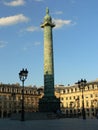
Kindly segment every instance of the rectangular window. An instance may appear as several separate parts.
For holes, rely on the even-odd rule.
[[[93,98],[93,94],[90,94],[90,97]]]
[[[73,96],[73,99],[75,99],[75,96]]]
[[[62,100],[65,98],[61,97],[61,101]]]
[[[86,107],[89,107],[89,103],[90,102],[86,101]]]

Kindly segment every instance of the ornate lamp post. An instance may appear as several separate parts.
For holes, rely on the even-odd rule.
[[[21,117],[21,121],[24,121],[24,81],[27,79],[28,71],[27,69],[24,70],[23,68],[19,73],[19,77],[22,82],[22,88],[23,86],[22,91],[22,104]]]
[[[84,94],[83,93],[87,82],[85,78],[84,81],[82,78],[81,80],[77,82],[79,88],[82,92],[82,113],[83,119],[86,119],[86,115],[84,105]]]

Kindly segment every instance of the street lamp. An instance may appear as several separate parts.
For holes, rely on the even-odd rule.
[[[21,121],[24,121],[24,81],[27,79],[28,71],[27,69],[24,70],[23,68],[19,73],[19,77],[22,82],[22,88],[23,86],[22,91],[22,98],[21,102],[22,100],[22,104],[21,117]]]
[[[84,94],[83,93],[87,82],[85,78],[84,81],[82,78],[81,80],[77,82],[79,89],[83,90],[82,91],[82,114],[84,121],[86,119],[86,115],[84,105]]]

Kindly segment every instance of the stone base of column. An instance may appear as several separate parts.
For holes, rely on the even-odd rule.
[[[57,112],[57,110],[60,110],[60,99],[55,97],[56,96],[52,97],[43,97],[43,98],[39,100],[39,112]]]

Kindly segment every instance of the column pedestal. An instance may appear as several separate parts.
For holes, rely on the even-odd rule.
[[[60,110],[60,99],[55,97],[56,96],[52,97],[42,97],[44,98],[40,99],[39,104],[39,111],[42,112],[57,112],[57,110]]]

